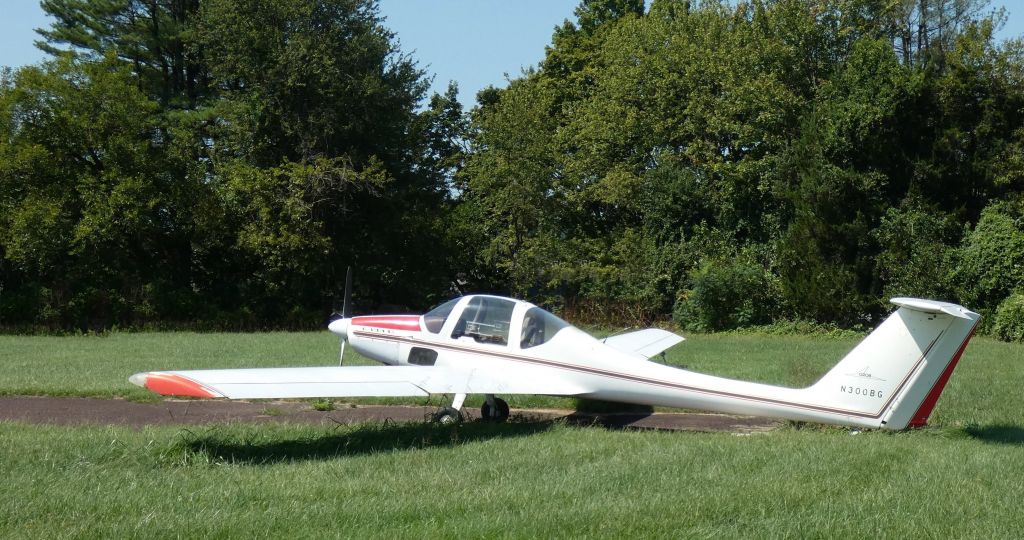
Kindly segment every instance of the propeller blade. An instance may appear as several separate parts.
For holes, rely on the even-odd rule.
[[[351,307],[352,287],[353,275],[352,266],[347,267],[342,310],[341,316],[343,322],[351,317]],[[347,337],[347,331],[340,339],[339,367],[343,365],[345,348]]]
[[[345,288],[343,301],[342,316],[344,318],[350,318],[351,314],[350,312],[351,308],[352,285],[353,275],[351,266],[348,266],[346,276]]]

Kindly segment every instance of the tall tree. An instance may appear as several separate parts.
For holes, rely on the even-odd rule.
[[[111,53],[129,63],[139,79],[139,84],[150,96],[164,104],[179,107],[192,107],[207,93],[208,77],[199,50],[187,48],[188,27],[199,8],[200,0],[41,0],[41,8],[55,20],[50,28],[36,30],[43,39],[35,43],[39,48],[52,54],[70,53],[84,58],[97,59]]]
[[[204,193],[202,184],[185,189],[172,175],[178,166],[166,158],[155,127],[157,105],[138,90],[127,68],[111,56],[95,62],[79,62],[65,57],[39,67],[23,67],[0,93],[0,189],[0,242],[6,259],[21,273],[26,303],[30,302],[36,321],[14,314],[14,322],[34,322],[57,326],[101,327],[116,321],[146,320],[158,302],[150,286],[165,281],[188,287],[188,277],[175,274],[190,259],[178,216],[192,212],[192,197]]]
[[[394,35],[382,26],[375,3],[367,0],[209,0],[203,4],[195,28],[193,48],[203,51],[220,98],[209,109],[219,120],[211,133],[214,173],[229,180],[224,185],[243,230],[238,246],[251,268],[250,289],[268,306],[281,305],[281,298],[292,297],[304,305],[339,303],[346,264],[358,267],[361,295],[373,304],[404,297],[418,305],[438,273],[437,218],[446,196],[446,178],[426,169],[442,164],[423,162],[425,139],[414,109],[428,87],[422,71],[398,49]]]

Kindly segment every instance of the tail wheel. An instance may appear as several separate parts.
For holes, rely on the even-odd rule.
[[[445,407],[433,414],[433,421],[442,425],[452,425],[461,423],[463,419],[460,411],[452,407]]]
[[[510,410],[506,401],[500,398],[493,398],[493,407],[489,401],[485,402],[481,408],[481,416],[485,421],[502,422],[506,421],[510,414]]]

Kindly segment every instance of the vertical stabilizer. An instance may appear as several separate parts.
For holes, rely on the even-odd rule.
[[[921,426],[925,424],[968,341],[980,316],[956,304],[909,298],[895,298],[891,301],[900,307],[831,370],[809,389],[820,401],[838,409],[852,412],[855,416],[872,418],[871,424],[890,429]]]

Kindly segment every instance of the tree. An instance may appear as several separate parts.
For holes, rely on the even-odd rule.
[[[1015,292],[1024,291],[1024,205],[1019,201],[994,202],[985,209],[975,227],[965,237],[957,255],[957,266],[953,272],[956,285],[960,288],[959,295],[967,303],[982,309],[994,310],[1001,302]]]
[[[504,274],[511,292],[521,294],[538,284],[553,280],[553,269],[562,258],[554,249],[552,234],[557,234],[559,194],[555,184],[557,178],[551,145],[553,93],[543,87],[544,81],[534,78],[516,82],[501,92],[497,102],[490,107],[478,111],[475,120],[477,133],[472,154],[466,166],[468,181],[465,203],[477,209],[470,214],[481,220],[472,225],[480,245],[482,262],[499,270]]]
[[[235,327],[318,324],[340,301],[346,265],[359,269],[357,296],[365,309],[396,298],[421,307],[446,290],[454,274],[446,256],[446,225],[466,125],[453,94],[435,97],[431,110],[415,112],[428,83],[413,61],[399,51],[391,33],[381,26],[375,2],[364,0],[245,1],[47,0],[43,7],[57,19],[38,44],[59,60],[5,77],[3,88],[8,138],[4,143],[4,215],[0,220],[0,295],[20,297],[21,316],[22,323],[38,315],[53,325],[135,323],[153,319],[233,321]]]
[[[0,95],[0,193],[4,193],[0,222],[0,239],[5,257],[19,274],[24,293],[31,297],[34,309],[25,314],[8,314],[7,322],[35,322],[58,326],[101,327],[117,320],[130,321],[146,317],[154,299],[147,288],[160,281],[180,282],[179,270],[188,267],[186,232],[178,218],[190,213],[187,193],[204,189],[183,190],[169,174],[176,166],[165,159],[154,120],[157,105],[139,91],[126,66],[110,56],[96,62],[81,62],[67,58],[19,70]]]
[[[189,108],[194,106],[207,93],[208,77],[199,51],[187,47],[188,27],[200,7],[200,0],[41,0],[41,8],[55,20],[50,29],[37,29],[42,39],[36,42],[37,47],[54,55],[70,53],[85,59],[96,60],[112,54],[129,64],[139,79],[139,83],[151,97],[166,105]]]
[[[412,120],[414,106],[423,96],[427,83],[413,61],[399,53],[391,33],[381,27],[374,3],[366,0],[289,1],[211,0],[203,3],[192,49],[207,51],[207,62],[218,89],[239,108],[230,119],[246,137],[233,149],[244,150],[260,165],[275,165],[284,160],[299,161],[317,156],[348,156],[356,168],[375,156],[394,169],[407,163],[408,126]]]
[[[357,293],[367,305],[402,300],[421,306],[449,273],[438,246],[449,178],[451,150],[442,147],[444,135],[430,131],[430,114],[459,114],[455,111],[434,110],[423,119],[413,110],[428,86],[422,71],[397,48],[393,35],[382,26],[374,3],[366,0],[285,1],[211,0],[203,3],[195,28],[193,49],[202,50],[220,98],[208,108],[217,121],[209,132],[214,174],[232,179],[222,185],[245,232],[236,245],[251,271],[248,287],[267,307],[297,301],[304,306],[340,307],[346,265],[356,266],[359,276]],[[282,198],[298,205],[280,205]]]

